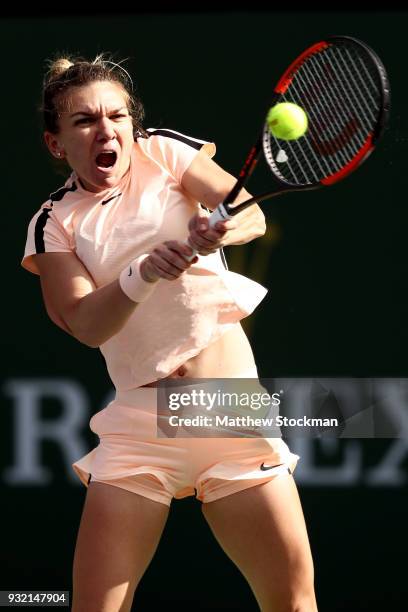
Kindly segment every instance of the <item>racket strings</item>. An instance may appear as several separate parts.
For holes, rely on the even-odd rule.
[[[335,83],[331,84],[326,75],[321,63],[321,58],[314,56],[309,61],[308,69],[299,74],[297,80],[300,84],[301,95],[299,101],[304,99],[308,102],[309,113],[312,117],[312,125],[314,130],[308,140],[310,145],[308,150],[314,150],[316,160],[325,158],[326,168],[330,174],[336,172],[357,154],[359,148],[352,141],[353,134],[350,130],[349,122],[350,118],[347,113],[348,102],[344,98]],[[311,98],[309,92],[313,92],[315,98]],[[364,144],[362,138],[358,145]],[[324,87],[324,96],[320,95]]]
[[[336,138],[336,133],[341,134],[341,119],[346,119],[343,109],[339,105],[339,110],[342,115],[339,119],[336,114],[331,113],[331,109],[336,103],[336,96],[338,92],[331,91],[324,81],[324,75],[321,71],[316,57],[312,57],[308,66],[309,70],[295,75],[293,86],[293,90],[297,95],[299,102],[310,99],[310,92],[319,92],[323,82],[327,88],[327,97],[330,102],[329,106],[320,96],[314,96],[311,103],[308,105],[310,114],[313,117],[314,125],[320,134],[326,129],[330,139]],[[341,149],[334,155],[338,164],[346,163],[346,157]],[[321,145],[327,157],[331,151],[325,140],[322,140]],[[332,168],[327,160],[323,157],[326,162],[326,167],[330,172]],[[352,151],[354,156],[358,149]]]
[[[367,86],[367,83],[363,76],[370,82],[375,92],[376,88],[369,72],[360,57],[353,58],[352,55],[348,49],[346,49],[346,55],[349,61],[345,62],[345,57],[339,55],[338,61],[339,65],[344,67],[345,72],[349,75],[350,81],[354,86],[352,90],[352,94],[354,98],[358,98],[358,93],[362,94],[357,102],[364,106],[371,121],[376,121],[376,117],[373,112],[372,109],[377,103],[372,94]],[[370,98],[371,106],[368,104],[367,97]],[[358,64],[360,68],[360,71],[357,66]],[[360,89],[365,91],[360,92]],[[363,112],[362,115],[364,117]]]
[[[323,86],[326,94],[325,99],[318,99],[316,103],[310,105],[310,112],[315,121],[313,125],[314,131],[311,136],[314,147],[328,160],[328,164],[332,171],[348,163],[349,156],[353,157],[358,153],[358,147],[352,141],[352,135],[349,123],[350,118],[347,114],[347,104],[342,97],[341,92],[330,86],[318,62],[311,61],[309,74],[306,75],[303,97],[307,98],[307,93],[311,85],[318,90]],[[327,135],[319,139],[317,145],[316,134]],[[360,147],[363,142],[361,138]],[[341,147],[337,147],[340,142]]]
[[[292,102],[302,107],[308,115],[309,128],[305,135],[298,140],[284,141],[273,137],[266,125],[263,140],[265,156],[274,173],[287,182],[298,185],[304,185],[316,183],[339,172],[350,164],[362,151],[377,125],[382,105],[382,91],[380,75],[374,61],[365,50],[349,42],[339,44],[333,44],[308,57],[296,71],[287,89],[282,97],[282,101]]]
[[[297,141],[287,141],[285,144],[285,149],[280,149],[279,140],[271,135],[276,145],[280,151],[276,158],[277,163],[287,161],[287,150],[290,154],[290,161],[285,168],[290,174],[292,180],[296,183],[302,183],[318,182],[320,174],[326,174],[323,165],[314,153],[312,148],[308,140],[303,142],[309,150],[309,154],[301,147],[297,146]],[[295,98],[300,98],[301,96],[294,83],[291,90],[297,95],[283,96],[284,101],[295,102]],[[271,147],[267,143],[269,156],[269,161],[273,160],[273,155]],[[268,140],[270,131],[266,126],[265,134],[266,140]],[[305,163],[311,174],[310,176],[304,169]],[[326,164],[326,171],[330,171],[330,167]],[[274,161],[275,171],[278,169]],[[303,93],[301,86],[299,90]],[[319,118],[313,117],[317,120]],[[312,181],[310,179],[311,175]]]
[[[359,76],[358,72],[352,72],[350,67],[355,65],[350,55],[350,61],[346,64],[345,59],[342,55],[337,53],[337,62],[334,66],[330,57],[326,58],[334,70],[338,70],[342,78],[343,89],[342,93],[345,98],[344,100],[346,104],[350,105],[349,108],[353,108],[359,112],[359,119],[363,122],[366,128],[370,129],[373,123],[376,119],[375,116],[367,102],[364,94],[360,90],[363,82]]]

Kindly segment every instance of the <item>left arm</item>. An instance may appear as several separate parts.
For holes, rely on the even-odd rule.
[[[208,215],[203,211],[194,216],[189,223],[189,242],[200,254],[205,255],[211,253],[224,246],[243,244],[263,235],[266,229],[264,216],[259,206],[255,204],[235,215],[233,219],[218,222],[214,228],[208,229]],[[221,201],[222,202],[234,186],[236,179],[211,160],[206,153],[202,151],[197,155],[184,174],[181,183],[183,188],[195,199],[213,211]],[[248,199],[252,196],[243,188],[234,202],[239,203]]]

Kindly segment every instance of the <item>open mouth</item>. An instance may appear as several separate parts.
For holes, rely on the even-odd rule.
[[[114,151],[105,151],[97,155],[96,160],[96,164],[99,169],[105,171],[111,169],[115,165],[117,158],[117,153]]]

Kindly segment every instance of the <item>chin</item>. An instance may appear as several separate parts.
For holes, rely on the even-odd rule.
[[[114,175],[110,175],[103,177],[94,177],[93,180],[85,182],[94,190],[97,191],[101,191],[110,188],[114,187],[119,184],[121,179],[115,173]]]

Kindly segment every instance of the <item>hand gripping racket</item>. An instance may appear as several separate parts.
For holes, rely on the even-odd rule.
[[[331,185],[343,179],[359,166],[372,152],[384,131],[389,111],[390,91],[387,75],[381,60],[366,44],[354,38],[345,36],[332,36],[309,47],[292,62],[276,85],[271,103],[271,108],[280,102],[291,102],[301,107],[308,117],[308,128],[305,134],[297,140],[282,140],[273,136],[266,121],[257,140],[250,150],[233,189],[209,217],[210,228],[220,220],[228,219],[252,204],[292,191],[309,190]],[[234,206],[234,201],[252,173],[262,151],[276,182],[274,189]]]

